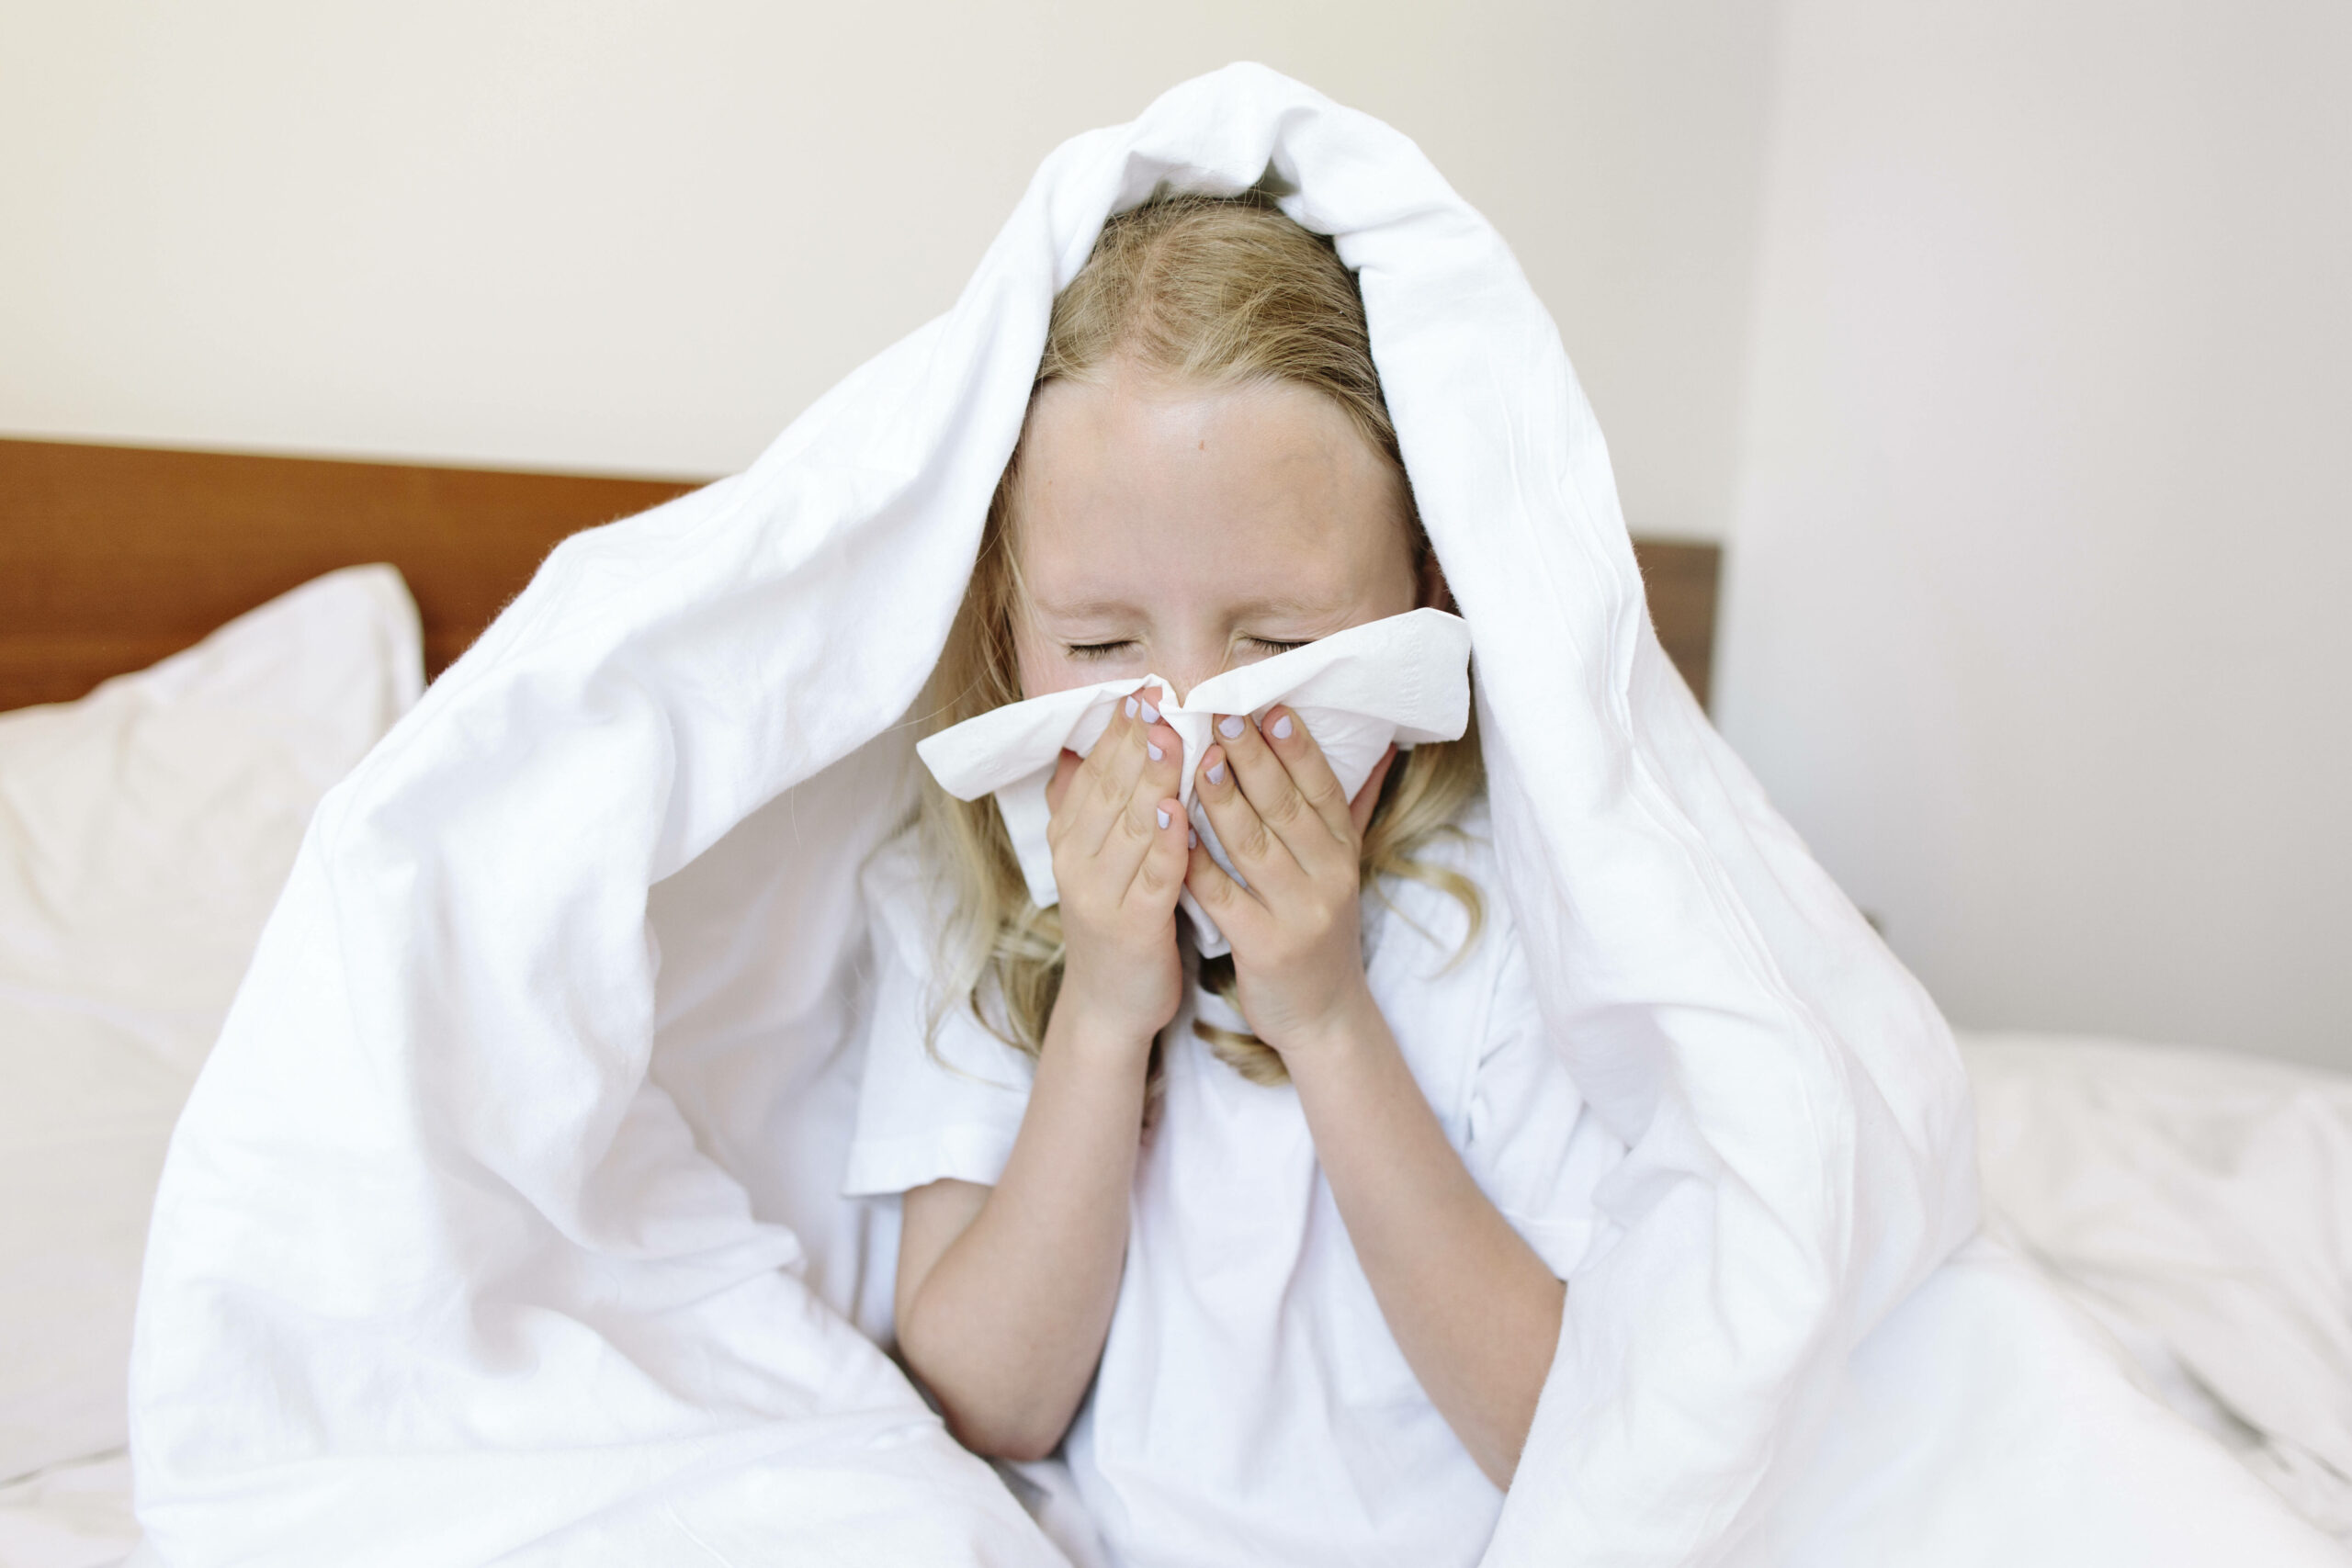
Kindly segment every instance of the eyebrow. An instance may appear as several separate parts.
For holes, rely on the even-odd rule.
[[[1063,618],[1084,620],[1114,617],[1133,613],[1139,607],[1130,602],[1106,599],[1085,599],[1061,604],[1048,603],[1031,593],[1027,598],[1032,610]]]

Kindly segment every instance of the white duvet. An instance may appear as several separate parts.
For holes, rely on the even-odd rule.
[[[1423,517],[1471,632],[1504,888],[1541,971],[1541,1004],[1586,1099],[1633,1151],[1599,1199],[1623,1238],[1572,1279],[1561,1344],[1490,1563],[2323,1562],[2331,1550],[2211,1442],[2123,1381],[2065,1308],[1975,1231],[1967,1089],[1946,1028],[1708,728],[1651,635],[1601,441],[1550,324],[1500,241],[1400,135],[1258,67],[1235,67],[1175,89],[1133,124],[1077,138],[1049,159],[954,310],[856,371],[743,475],[560,547],[526,592],[320,810],[230,1020],[173,1140],[148,1254],[133,1368],[133,1452],[150,1547],[170,1564],[1054,1563],[1059,1556],[990,1470],[960,1450],[857,1324],[887,1298],[888,1214],[837,1199],[861,991],[856,869],[910,799],[908,710],[947,632],[992,488],[1017,435],[1054,292],[1083,262],[1101,220],[1162,184],[1228,192],[1266,181],[1360,273],[1377,358]]]

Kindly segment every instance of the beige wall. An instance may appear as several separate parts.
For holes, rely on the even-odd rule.
[[[1768,13],[1726,3],[1054,4],[494,3],[144,5],[0,0],[0,431],[696,474],[738,468],[835,378],[949,303],[1043,154],[1069,134],[1130,117],[1171,83],[1236,58],[1260,58],[1404,128],[1508,233],[1556,315],[1614,438],[1632,513],[1652,530],[1719,535],[1727,517],[1761,161]]]
[[[2352,1064],[2352,10],[2338,0],[2149,6],[2113,0],[1992,0],[1964,7],[1790,0],[1785,33],[1719,705],[1722,725],[1809,840],[1960,1023],[2089,1030],[2285,1053]]]
[[[1718,688],[1724,726],[1821,854],[1962,1023],[2075,1027],[2352,1059],[2352,847],[2346,593],[2351,590],[2352,15],[2339,1],[1894,5],[1876,0],[1156,5],[413,4],[0,4],[0,431],[692,474],[737,468],[833,378],[947,303],[1043,152],[1069,132],[1129,116],[1170,81],[1236,57],[1263,58],[1407,129],[1509,235],[1556,317],[1605,425],[1637,528],[1735,538]]]

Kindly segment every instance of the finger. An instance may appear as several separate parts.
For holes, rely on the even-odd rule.
[[[1178,791],[1182,743],[1172,728],[1163,723],[1138,723],[1138,731],[1142,762],[1120,818],[1125,834],[1139,856],[1153,836],[1169,825],[1157,820],[1164,798]]]
[[[1046,798],[1050,814],[1058,812],[1063,799],[1067,796],[1072,782],[1083,765],[1083,760],[1074,751],[1065,749],[1059,753],[1054,773],[1046,784]]]
[[[1128,889],[1130,898],[1138,898],[1156,908],[1172,910],[1178,894],[1183,886],[1193,836],[1182,803],[1171,795],[1157,802],[1154,808],[1155,834],[1136,871]]]
[[[1229,749],[1234,742],[1220,741],[1205,751],[1194,790],[1226,852],[1250,887],[1263,893],[1277,890],[1303,874],[1297,859],[1270,827],[1238,784]],[[1264,761],[1280,774],[1280,766],[1269,756]]]
[[[1351,804],[1322,750],[1308,732],[1305,721],[1284,705],[1268,711],[1260,732],[1270,749],[1282,762],[1299,794],[1339,843],[1353,843],[1360,834],[1351,831]]]
[[[1079,807],[1064,834],[1069,847],[1081,854],[1097,854],[1125,815],[1148,761],[1139,702],[1131,696],[1121,701],[1104,732],[1088,756],[1078,781]]]
[[[1243,947],[1250,947],[1268,916],[1264,905],[1216,863],[1204,845],[1194,842],[1190,851],[1184,874],[1184,883],[1207,915],[1230,942]]]
[[[1182,744],[1172,728],[1163,724],[1145,724],[1138,718],[1135,724],[1135,743],[1142,753],[1138,773],[1127,798],[1108,825],[1102,840],[1092,852],[1102,886],[1115,896],[1125,897],[1158,838],[1170,827],[1162,803],[1177,790]]]
[[[1349,805],[1349,813],[1357,843],[1361,845],[1371,818],[1377,807],[1381,790],[1398,755],[1397,748],[1392,743],[1376,762],[1363,784]]]
[[[1319,866],[1331,859],[1340,841],[1298,789],[1283,762],[1268,743],[1267,731],[1243,716],[1227,716],[1217,720],[1216,731],[1240,792],[1260,820],[1301,866]],[[1288,716],[1285,710],[1270,710],[1271,722],[1278,724]],[[1294,718],[1286,739],[1295,738],[1299,728]],[[1245,864],[1244,876],[1255,881],[1255,874]],[[1216,824],[1222,839],[1224,823]]]

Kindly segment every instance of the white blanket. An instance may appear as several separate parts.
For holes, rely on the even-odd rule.
[[[1238,66],[1174,89],[1133,124],[1077,138],[1051,156],[954,310],[860,369],[810,410],[746,474],[562,547],[491,631],[322,808],[221,1040],[178,1128],[155,1215],[132,1379],[141,1517],[169,1563],[1054,1562],[1057,1555],[987,1467],[961,1453],[869,1339],[888,1296],[888,1220],[836,1199],[859,987],[855,869],[910,802],[908,712],[944,640],[1026,403],[1053,295],[1085,260],[1101,220],[1162,185],[1231,193],[1265,181],[1360,274],[1376,355],[1422,515],[1471,632],[1505,896],[1541,964],[1542,1007],[1587,1100],[1633,1150],[1600,1197],[1623,1237],[1573,1279],[1559,1352],[1488,1562],[1960,1561],[2194,1562],[2217,1531],[2292,1562],[2298,1529],[2210,1443],[2076,1354],[2046,1298],[1982,1258],[1937,1274],[1976,1224],[1965,1084],[1946,1027],[1707,726],[1652,635],[1600,437],[1547,319],[1500,240],[1400,135],[1259,67]],[[2052,1366],[2075,1369],[2094,1433],[2057,1447],[2003,1439],[2019,1413],[2053,1433]],[[2108,1453],[2149,1459],[2163,1491],[2143,1498]]]

